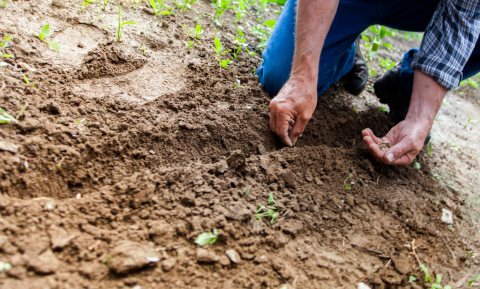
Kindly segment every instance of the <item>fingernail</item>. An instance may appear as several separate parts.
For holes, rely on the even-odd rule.
[[[393,162],[394,160],[394,154],[393,153],[389,153],[388,155],[387,153],[387,159],[389,162]]]

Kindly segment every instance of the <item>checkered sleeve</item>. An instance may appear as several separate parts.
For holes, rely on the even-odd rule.
[[[430,76],[447,89],[451,89],[457,86],[463,77],[462,71],[475,46],[480,33],[480,0],[441,0],[428,26],[424,36],[419,50],[415,55],[412,64],[412,69],[417,69]]]

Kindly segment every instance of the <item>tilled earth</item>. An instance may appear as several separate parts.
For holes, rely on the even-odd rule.
[[[1,288],[354,288],[361,281],[375,288],[423,288],[418,263],[424,263],[455,287],[466,286],[466,278],[480,269],[479,239],[460,194],[444,188],[431,174],[429,156],[422,156],[422,169],[388,167],[375,163],[362,145],[360,131],[367,126],[380,133],[388,130],[387,117],[372,105],[361,111],[349,106],[348,96],[340,86],[333,87],[319,102],[319,107],[306,132],[295,148],[283,148],[268,129],[268,97],[259,86],[254,71],[260,58],[243,55],[228,69],[220,69],[211,46],[216,29],[208,15],[212,12],[205,2],[197,3],[194,10],[156,18],[143,9],[124,7],[123,18],[137,21],[138,25],[125,27],[122,43],[114,42],[113,28],[117,17],[115,5],[102,12],[92,8],[82,13],[76,1],[9,1],[7,8],[0,10],[0,35],[14,35],[14,43],[10,51],[17,56],[0,69],[0,106],[13,114],[26,106],[17,123],[0,127],[0,261],[10,263],[13,267],[0,273]],[[279,217],[275,223],[254,218],[258,205],[265,204],[270,193],[274,196]],[[53,38],[62,48],[57,54],[35,36],[46,21],[56,28]],[[206,32],[191,50],[186,48],[185,26],[192,27],[201,21]],[[199,233],[219,229],[219,241],[201,250],[194,242]],[[442,208],[454,212],[454,225],[441,222]],[[221,35],[226,39],[236,28],[223,27]],[[407,282],[410,275],[420,276],[415,284]],[[22,75],[27,75],[32,85],[25,85]]]

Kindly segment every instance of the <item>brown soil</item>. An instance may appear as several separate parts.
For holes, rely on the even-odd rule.
[[[6,86],[0,92],[1,107],[13,113],[28,105],[19,123],[0,126],[0,141],[18,146],[17,152],[0,151],[0,261],[10,262],[14,268],[0,273],[1,288],[134,288],[137,284],[143,288],[281,288],[353,288],[361,281],[375,288],[420,288],[407,282],[409,274],[420,276],[418,261],[428,264],[430,270],[443,274],[446,281],[459,287],[465,285],[465,278],[480,269],[480,243],[470,216],[465,209],[464,196],[445,187],[432,176],[430,159],[423,155],[421,170],[383,166],[373,160],[362,145],[360,131],[367,126],[380,133],[388,130],[387,118],[370,104],[362,112],[350,107],[347,95],[341,87],[334,87],[320,100],[319,107],[306,132],[295,148],[282,148],[268,128],[268,98],[259,86],[253,71],[259,62],[258,57],[243,56],[227,70],[220,69],[210,46],[215,27],[202,11],[210,11],[206,3],[196,3],[198,11],[159,18],[134,8],[124,8],[124,19],[138,21],[138,26],[126,26],[122,43],[112,42],[116,11],[113,7],[105,13],[91,11],[81,14],[76,1],[45,1],[32,5],[32,1],[12,1],[0,14],[0,36],[6,33],[15,36],[12,52],[16,55],[0,73]],[[133,242],[155,248],[161,263],[139,270],[108,270],[112,255],[128,255]],[[265,203],[270,192],[275,196],[280,217],[274,225],[254,219],[257,205]],[[183,26],[193,27],[197,20],[203,23],[207,35],[191,51],[185,48]],[[47,21],[58,30],[53,37],[61,45],[61,53],[55,53],[33,35]],[[219,242],[198,253],[194,240],[198,234],[215,228],[220,230]],[[454,211],[454,225],[448,225],[440,221],[443,207]],[[237,265],[224,257],[227,249],[234,249],[242,260]],[[27,75],[36,87],[28,87],[22,81],[22,74]],[[222,35],[231,35],[231,29],[224,28]]]

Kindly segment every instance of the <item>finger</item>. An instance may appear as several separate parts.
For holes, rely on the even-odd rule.
[[[363,140],[366,145],[368,150],[374,157],[376,159],[381,162],[384,162],[384,156],[385,152],[381,150],[378,142],[373,140],[371,136],[367,135],[368,136],[364,136]]]
[[[277,110],[271,106],[270,107],[269,111],[270,113],[270,128],[275,134],[277,133],[276,128],[276,116]]]
[[[308,124],[309,118],[304,116],[300,116],[299,118],[298,116],[294,124],[294,125],[290,134],[290,138],[294,146],[298,139],[303,133],[307,124]]]
[[[411,141],[404,137],[400,142],[396,144],[388,150],[385,154],[384,161],[389,164],[408,165],[413,161],[412,152],[416,151],[412,141]]]
[[[276,128],[276,132],[279,137],[284,144],[288,146],[292,146],[293,144],[289,136],[289,130],[290,124],[289,124],[291,119],[289,115],[285,113],[280,113],[282,114],[277,115],[276,120],[276,125],[275,123]]]
[[[370,128],[367,128],[362,131],[362,135],[363,137],[368,136],[370,136],[373,141],[378,144],[382,143],[382,140],[376,136]]]

